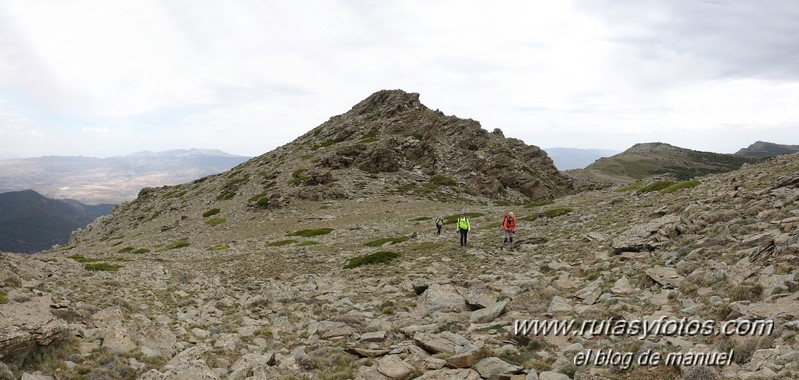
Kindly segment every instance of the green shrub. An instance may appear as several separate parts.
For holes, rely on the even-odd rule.
[[[460,214],[453,214],[455,215],[450,215],[445,217],[445,223],[449,224],[456,223],[458,219],[460,216]],[[464,215],[468,218],[474,218],[486,215],[484,213],[474,212],[469,212]]]
[[[298,242],[297,240],[289,239],[285,240],[276,241],[268,244],[266,245],[272,247],[282,246]]]
[[[224,190],[221,194],[217,196],[216,200],[220,201],[232,199],[236,194],[235,192],[227,190]]]
[[[759,284],[751,285],[743,284],[735,286],[730,292],[730,297],[731,301],[741,301],[746,300],[750,301],[755,302],[759,299],[762,294],[763,290],[763,285],[758,283]]]
[[[441,175],[434,175],[429,181],[429,183],[439,186],[457,186],[457,182],[454,180],[448,177]]]
[[[86,263],[88,264],[84,264],[84,268],[88,271],[116,271],[120,269],[122,267],[119,265],[104,263]]]
[[[230,247],[226,244],[217,244],[219,245],[215,245],[208,248],[207,250],[212,251],[214,251],[227,249]]]
[[[131,253],[138,254],[142,254],[150,252],[150,250],[146,248],[139,248],[141,249],[137,249]]]
[[[317,241],[304,241],[299,243],[295,246],[309,246],[321,244]]]
[[[331,228],[321,228],[317,229],[305,229],[297,231],[293,233],[288,234],[288,236],[292,236],[309,237],[324,235],[328,234],[334,230]]]
[[[336,142],[334,140],[328,139],[319,144],[317,144],[311,147],[311,150],[314,151],[324,147],[328,147],[334,145]]]
[[[544,213],[548,218],[552,218],[570,213],[573,210],[570,208],[554,208],[556,209],[551,209],[544,212]]]
[[[537,200],[526,203],[524,207],[529,208],[553,204],[555,203],[554,200],[545,199],[543,200]]]
[[[45,263],[51,263],[58,262],[58,260],[54,258],[50,258],[46,259],[42,259],[41,261]]]
[[[433,221],[434,219],[435,218],[427,217],[418,217],[411,220],[412,221]]]
[[[126,253],[131,252],[135,250],[135,247],[127,246],[129,247],[125,247],[119,250],[118,249],[118,253]]]
[[[212,216],[218,214],[221,210],[218,208],[214,208],[207,211],[202,214],[203,217],[207,217]]]
[[[78,255],[74,255],[72,256],[68,256],[68,258],[72,259],[79,263],[90,263],[95,262],[104,261],[104,259],[96,258],[89,258]]]
[[[215,226],[223,223],[226,222],[226,218],[216,217],[217,218],[212,218],[205,221],[205,225],[206,224],[210,226]]]
[[[7,294],[1,290],[0,291],[0,304],[7,304],[9,301],[7,297]]]
[[[376,240],[365,243],[366,246],[375,247],[381,246],[385,244],[390,242],[392,244],[400,243],[409,240],[409,237],[405,236],[401,236],[403,237],[385,238]]]
[[[644,187],[639,190],[640,191],[638,192],[645,193],[656,191],[660,191],[674,184],[674,182],[668,181],[658,181]]]
[[[531,215],[530,215],[520,218],[520,220],[525,221],[532,222],[537,220],[537,215],[533,214]]]
[[[661,192],[666,193],[673,193],[679,190],[687,188],[692,188],[700,185],[700,182],[696,180],[689,180],[687,181],[683,181],[675,183],[661,190]]]
[[[287,182],[290,183],[288,184],[295,185],[301,183],[310,179],[310,177],[306,176],[301,176],[293,178]]]
[[[160,248],[163,251],[177,249],[186,247],[190,246],[190,244],[187,238],[185,238],[177,241],[173,243],[167,245]]]
[[[306,168],[300,168],[302,169],[298,169],[291,173],[293,178],[297,178],[301,176],[301,174],[307,170]]]
[[[399,253],[386,251],[381,251],[374,253],[355,257],[350,259],[344,267],[345,269],[354,268],[363,265],[379,263],[385,263],[390,261],[399,256]]]
[[[613,190],[616,192],[637,191],[641,190],[644,186],[644,184],[643,183],[639,181],[623,187]]]
[[[377,140],[377,133],[376,131],[372,131],[362,136],[364,137],[361,137],[360,141],[365,143],[369,143],[373,142]]]

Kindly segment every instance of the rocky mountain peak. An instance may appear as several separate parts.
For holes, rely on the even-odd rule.
[[[623,152],[622,154],[645,154],[655,152],[671,151],[680,149],[682,149],[666,143],[656,142],[651,142],[649,143],[638,143]]]
[[[481,127],[480,123],[471,119],[461,119],[427,107],[419,101],[419,94],[396,90],[382,90],[371,95],[354,106],[350,111],[332,118],[289,145],[291,150],[316,157],[315,169],[322,171],[338,170],[342,172],[332,174],[334,178],[349,169],[357,169],[369,173],[404,173],[400,185],[423,185],[434,177],[464,191],[489,198],[515,200],[549,198],[572,191],[570,181],[560,174],[544,151],[517,139],[506,138],[498,128],[490,133]]]
[[[381,90],[374,93],[354,106],[348,113],[353,115],[374,114],[382,116],[389,116],[405,110],[428,110],[420,101],[418,93],[410,93],[397,89],[395,90]]]

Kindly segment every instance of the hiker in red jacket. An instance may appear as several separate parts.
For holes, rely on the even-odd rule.
[[[506,243],[510,242],[510,249],[514,248],[513,247],[513,236],[515,235],[517,226],[515,217],[513,212],[509,212],[509,213],[505,215],[502,225],[503,231],[503,248]]]

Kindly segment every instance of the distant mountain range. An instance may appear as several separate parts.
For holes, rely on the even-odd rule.
[[[799,145],[787,145],[758,141],[746,148],[741,149],[734,155],[764,158],[786,154],[790,154],[799,152]]]
[[[71,233],[75,230],[88,224],[98,217],[107,214],[113,209],[114,205],[107,204],[97,205],[87,205],[74,200],[56,200],[45,197],[32,190],[26,190],[4,193],[0,193],[0,251],[30,253],[48,249],[55,244],[63,244],[68,242]]]
[[[601,149],[589,149],[569,148],[557,147],[555,148],[548,148],[544,149],[553,161],[556,167],[560,170],[581,169],[591,164],[600,158],[612,156],[621,152],[615,150]]]
[[[140,152],[125,156],[102,158],[75,156],[49,156],[35,158],[0,160],[0,192],[16,191],[31,189],[50,197],[75,199],[88,204],[119,203],[134,199],[141,188],[171,185],[188,182],[201,177],[226,171],[250,158],[233,155],[217,150],[189,149],[158,152]]]
[[[574,182],[577,188],[595,188],[630,183],[651,176],[661,174],[670,174],[682,180],[713,173],[719,173],[738,169],[744,164],[757,162],[760,158],[729,154],[698,151],[683,148],[664,143],[640,143],[633,146],[620,154],[600,159],[583,169],[572,170],[567,172]]]

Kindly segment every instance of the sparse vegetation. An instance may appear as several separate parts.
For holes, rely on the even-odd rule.
[[[381,263],[386,263],[392,260],[400,255],[399,253],[387,251],[381,251],[374,253],[355,257],[350,259],[344,267],[346,269],[354,268],[363,265]]]
[[[458,185],[456,181],[448,177],[441,175],[435,175],[429,180],[429,184],[433,185],[437,188],[441,186],[456,186]]]
[[[449,224],[456,223],[458,219],[460,216],[460,214],[454,214],[445,217],[445,223]],[[468,212],[464,215],[468,218],[473,218],[480,217],[485,215],[484,213],[476,212]]]
[[[214,251],[227,249],[230,247],[226,244],[218,244],[212,246],[207,249],[209,251]]]
[[[202,214],[203,217],[209,217],[218,214],[221,210],[218,208],[214,208],[207,211]]]
[[[106,261],[106,259],[96,258],[89,258],[78,255],[74,255],[72,256],[68,256],[68,258],[72,259],[77,262],[80,263],[90,263],[95,262]]]
[[[0,291],[0,304],[7,304],[9,301],[6,293],[1,290]]]
[[[675,183],[661,190],[661,192],[666,193],[673,193],[679,190],[687,188],[692,188],[700,185],[700,182],[696,180],[689,180],[687,181],[683,181]]]
[[[135,250],[135,247],[127,246],[129,247],[125,247],[119,250],[118,249],[118,253],[127,253],[131,252]]]
[[[131,253],[136,254],[140,254],[149,253],[150,251],[149,249],[145,248],[140,248],[135,250]]]
[[[375,247],[381,246],[387,243],[389,243],[394,244],[403,242],[408,240],[410,238],[406,236],[401,236],[403,237],[398,237],[384,238],[376,240],[375,240],[365,243],[366,246]]]
[[[317,149],[329,147],[335,144],[336,142],[335,140],[329,139],[328,139],[319,144],[317,144],[311,147],[311,150],[314,151],[319,150]]]
[[[309,246],[321,244],[317,241],[309,240],[310,241],[305,241],[299,242],[299,243],[295,245],[299,247],[305,246]]]
[[[376,141],[377,141],[377,132],[375,131],[371,131],[363,136],[360,140],[362,142],[366,143],[370,143]]]
[[[534,207],[550,205],[556,202],[550,199],[540,199],[542,200],[532,201],[528,202],[524,204],[524,207],[528,208],[532,208]]]
[[[633,183],[614,190],[616,192],[617,192],[638,191],[644,188],[644,183],[639,181],[640,182],[635,182]]]
[[[282,246],[291,244],[299,242],[297,240],[289,239],[286,240],[281,240],[269,243],[267,246],[274,247]]]
[[[205,225],[206,224],[210,226],[216,226],[225,222],[226,222],[226,218],[218,217],[214,218],[212,218],[205,221]]]
[[[88,263],[84,264],[84,268],[88,271],[118,271],[122,266],[113,264],[106,263]]]
[[[292,236],[309,237],[324,235],[328,234],[334,230],[331,228],[321,228],[317,229],[305,229],[297,231],[293,233],[288,234],[288,236]]]
[[[188,239],[184,238],[172,243],[165,246],[163,246],[159,249],[162,251],[172,250],[186,247],[190,246]]]
[[[570,212],[574,210],[570,208],[554,208],[556,209],[552,209],[544,211],[544,213],[548,218],[552,218],[570,213]]]
[[[536,214],[533,214],[529,215],[519,218],[519,220],[531,222],[536,221],[538,217]]]
[[[674,185],[674,182],[670,181],[657,181],[641,188],[638,192],[643,193],[653,192],[656,191],[660,191],[669,187],[670,186]]]

